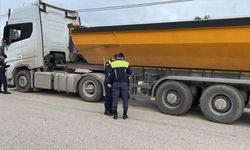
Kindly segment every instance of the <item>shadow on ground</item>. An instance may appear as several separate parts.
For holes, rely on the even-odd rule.
[[[139,109],[147,111],[157,112],[161,113],[157,108],[154,101],[152,100],[145,100],[141,99],[137,100],[131,100],[130,98],[129,102],[129,106]],[[46,90],[42,90],[42,91],[31,92],[33,93],[41,95],[61,97],[63,98],[67,98],[70,100],[78,101],[82,101],[84,103],[88,103],[84,101],[83,101],[78,94],[76,94],[60,92]],[[244,112],[242,116],[239,120],[232,124],[230,125],[245,126],[249,126],[250,124],[250,108],[245,108]],[[194,106],[196,107],[192,107],[189,112],[185,115],[185,117],[189,117],[196,118],[206,121],[207,121],[205,117],[203,116],[199,106]],[[99,102],[95,102],[98,104],[103,104],[104,100],[103,98],[103,100]],[[15,89],[11,89],[14,90],[15,92]],[[178,117],[177,115],[176,117]]]

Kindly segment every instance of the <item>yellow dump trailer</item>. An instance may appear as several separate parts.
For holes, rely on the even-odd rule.
[[[250,88],[250,18],[231,18],[225,19],[177,22],[135,25],[112,26],[100,27],[88,27],[78,26],[71,28],[71,37],[75,46],[80,54],[87,60],[88,65],[96,66],[101,66],[107,60],[116,53],[121,52],[125,54],[125,59],[129,61],[134,73],[131,78],[130,89],[131,98],[147,98],[151,96],[155,101],[158,108],[164,113],[174,115],[183,115],[190,109],[191,105],[200,105],[202,112],[209,120],[222,123],[230,123],[236,121],[242,114],[245,106],[249,102]]]
[[[123,52],[132,66],[157,67],[185,68],[200,69],[231,70],[250,71],[250,18],[236,18],[232,19],[209,20],[199,21],[194,21],[170,23],[119,26],[99,27],[88,28],[84,27],[78,27],[72,30],[72,38],[75,45],[79,51],[90,64],[102,64],[115,53],[119,52]]]

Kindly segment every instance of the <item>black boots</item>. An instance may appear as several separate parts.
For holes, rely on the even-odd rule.
[[[114,114],[112,112],[106,109],[105,110],[104,114],[108,116],[112,116]]]
[[[6,91],[4,92],[0,90],[0,93],[7,94],[12,94],[10,92]]]
[[[128,118],[127,111],[124,111],[123,114],[123,119],[127,119]],[[113,113],[113,118],[116,119],[118,118],[118,113],[116,112]]]
[[[7,92],[3,92],[3,94],[12,94],[10,92],[6,91]]]
[[[118,118],[118,113],[116,112],[114,112],[113,118],[116,119]]]
[[[127,119],[128,118],[127,113],[127,111],[124,111],[123,114],[123,119]]]

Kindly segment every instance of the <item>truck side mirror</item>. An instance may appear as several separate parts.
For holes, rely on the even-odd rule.
[[[10,44],[9,39],[9,30],[10,30],[9,26],[5,26],[4,29],[3,42],[5,42],[6,45],[9,45]]]

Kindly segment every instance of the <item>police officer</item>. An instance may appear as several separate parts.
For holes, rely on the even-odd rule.
[[[105,94],[105,100],[104,107],[105,105],[105,110],[104,114],[110,116],[114,115],[113,114],[112,109],[112,103],[113,99],[112,94],[112,87],[108,87],[108,78],[110,77],[112,70],[111,64],[114,60],[113,56],[112,58],[108,59],[110,60],[106,62],[105,65],[105,79],[104,83],[106,96]],[[111,82],[110,84],[112,84]]]
[[[123,119],[127,119],[128,118],[127,114],[128,108],[129,84],[129,77],[132,73],[131,68],[130,70],[129,64],[128,62],[124,60],[124,54],[120,53],[118,54],[116,54],[115,57],[116,60],[111,63],[112,71],[111,76],[110,74],[109,82],[108,86],[110,87],[112,86],[113,88],[113,102],[112,107],[114,115],[113,116],[114,119],[117,119],[118,115],[117,110],[119,96],[121,95],[123,102]],[[111,85],[111,80],[113,84]]]
[[[9,94],[11,93],[7,91],[7,82],[5,74],[6,70],[7,67],[8,69],[9,65],[8,65],[4,62],[7,57],[4,53],[3,55],[0,56],[0,93]],[[3,84],[4,91],[1,90],[2,84]]]

